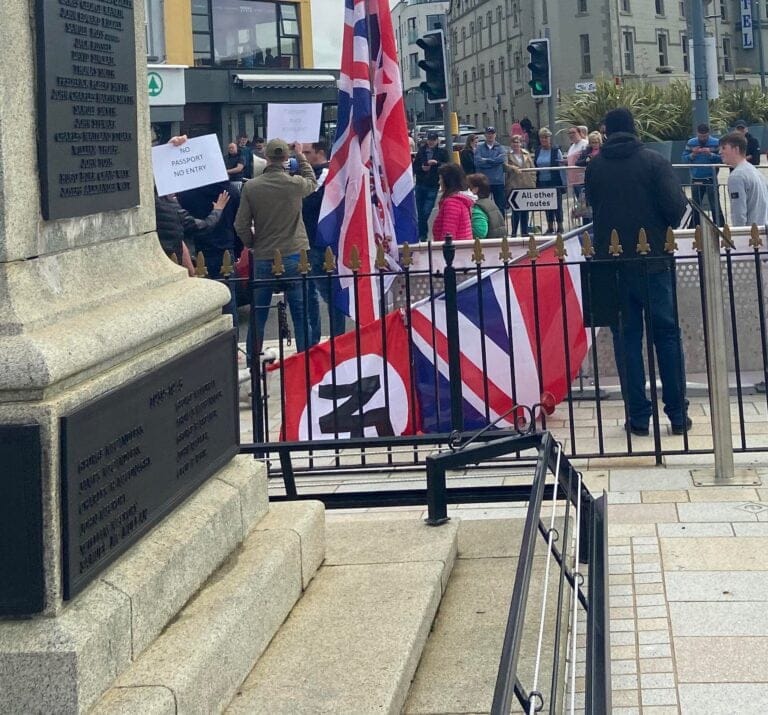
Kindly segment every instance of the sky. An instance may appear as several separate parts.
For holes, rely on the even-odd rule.
[[[344,16],[344,0],[312,0],[311,6],[315,69],[336,69],[340,68],[340,63]],[[394,7],[398,0],[390,0],[390,7]]]

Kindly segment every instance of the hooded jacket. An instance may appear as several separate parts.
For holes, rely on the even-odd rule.
[[[433,225],[433,236],[435,241],[444,241],[446,236],[450,234],[453,240],[472,240],[473,236],[471,224],[471,211],[475,201],[465,193],[456,193],[442,199],[439,205],[438,212]]]
[[[622,259],[640,258],[636,250],[640,228],[644,228],[651,250],[649,257],[663,256],[667,228],[677,228],[685,210],[685,200],[680,183],[675,175],[670,162],[657,153],[645,148],[635,134],[619,132],[611,135],[602,146],[600,153],[589,162],[586,168],[586,197],[593,210],[596,257],[607,258],[611,231],[616,228],[623,250]]]

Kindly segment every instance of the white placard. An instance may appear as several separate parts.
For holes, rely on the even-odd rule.
[[[289,143],[295,142],[310,143],[319,141],[322,112],[322,103],[312,103],[310,104],[269,104],[267,122],[267,140],[279,138]]]
[[[513,211],[541,210],[553,210],[557,209],[557,189],[553,188],[547,188],[543,189],[523,189],[513,190],[510,194],[508,202]]]
[[[179,147],[168,144],[152,147],[152,158],[153,172],[158,195],[163,196],[210,184],[229,180],[219,143],[215,134],[211,134],[189,140]]]

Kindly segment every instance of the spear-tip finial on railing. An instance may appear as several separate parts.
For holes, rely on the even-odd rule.
[[[336,268],[336,262],[334,254],[330,246],[326,248],[324,256],[324,260],[322,268],[324,272],[329,273],[335,272]]]
[[[377,243],[376,250],[375,267],[381,271],[386,269],[387,267],[383,245],[381,243]]]
[[[475,264],[479,266],[485,261],[485,256],[484,256],[480,240],[477,238],[474,239],[473,248],[472,259]]]
[[[350,255],[350,259],[349,268],[354,272],[359,271],[361,267],[361,263],[359,251],[358,247],[354,244],[351,249]]]
[[[722,234],[721,247],[729,251],[735,248],[735,245],[732,238],[732,234],[731,229],[729,225],[724,225],[722,229]]]
[[[674,254],[678,249],[678,245],[675,239],[674,230],[669,226],[666,233],[666,240],[664,246],[664,252]]]
[[[592,258],[595,254],[592,240],[589,232],[585,231],[582,235],[582,247],[581,254],[586,258]]]
[[[220,272],[224,278],[228,278],[234,271],[234,267],[231,253],[227,250],[225,250],[223,255],[221,271]]]
[[[647,236],[646,232],[644,228],[640,228],[638,235],[638,243],[636,248],[636,252],[643,256],[647,255],[651,252],[651,248],[648,242]]]
[[[750,237],[749,246],[755,250],[757,250],[763,246],[763,242],[760,236],[760,230],[757,224],[752,223],[750,231]]]
[[[204,256],[202,251],[198,251],[196,256],[195,263],[195,275],[200,278],[204,278],[208,276],[208,272],[206,267],[205,262]]]
[[[412,254],[412,250],[409,243],[405,243],[401,248],[401,265],[403,268],[407,268],[411,266],[413,262]]]
[[[623,253],[623,249],[620,242],[617,230],[616,229],[612,229],[610,236],[609,254],[615,257],[619,256]]]
[[[500,247],[499,259],[504,263],[508,263],[511,259],[511,255],[509,247],[509,242],[508,237],[504,236],[502,239]]]
[[[555,255],[558,260],[562,262],[568,254],[562,234],[558,233],[556,238],[555,245]]]
[[[311,266],[308,257],[308,253],[307,249],[300,249],[299,255],[298,270],[301,275],[308,275],[311,271]]]
[[[527,257],[532,261],[536,261],[540,256],[540,252],[535,238],[533,235],[529,235],[528,242],[528,246]]]
[[[275,249],[272,270],[272,275],[279,276],[285,274],[285,266],[284,266],[281,252],[279,249]]]
[[[694,230],[693,249],[698,253],[700,253],[702,249],[702,232],[701,225],[697,225]]]

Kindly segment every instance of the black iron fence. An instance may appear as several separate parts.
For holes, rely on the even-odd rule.
[[[702,229],[670,232],[663,256],[654,254],[641,234],[633,257],[621,252],[617,235],[607,258],[594,258],[588,230],[574,231],[552,241],[502,239],[448,244],[424,244],[401,249],[402,272],[392,275],[380,260],[374,278],[392,287],[381,295],[380,313],[399,315],[405,340],[393,341],[383,321],[372,330],[347,321],[345,335],[331,334],[332,308],[319,297],[324,361],[320,368],[313,361],[314,349],[295,357],[294,336],[297,330],[279,293],[269,308],[270,316],[259,339],[264,351],[253,359],[247,390],[252,398],[253,439],[242,445],[243,453],[279,456],[284,470],[291,450],[301,450],[305,457],[293,470],[400,468],[423,463],[425,447],[449,443],[452,433],[496,422],[497,428],[514,427],[515,416],[497,419],[513,405],[539,402],[543,393],[552,393],[559,403],[553,415],[541,415],[539,427],[553,431],[570,457],[652,455],[659,463],[664,455],[711,453],[709,425],[710,358],[717,356],[729,369],[735,451],[765,451],[768,441],[757,425],[768,417],[768,397],[760,393],[768,376],[766,289],[768,256],[764,228],[725,229],[718,240],[724,304],[711,305],[705,290]],[[681,333],[691,424],[670,424],[660,409],[659,354],[646,339],[642,351],[651,411],[647,438],[624,427],[631,421],[622,393],[613,339],[625,326],[600,327],[604,310],[612,306],[590,276],[619,268],[651,276],[662,263],[672,275],[674,321]],[[297,277],[280,279],[300,285],[305,302],[318,285],[331,283],[333,261],[324,275],[312,274],[307,263]],[[707,311],[721,311],[725,324],[726,344],[709,345],[705,329]],[[259,281],[228,276],[233,295],[251,295]],[[648,308],[657,297],[646,291],[643,333],[654,335],[653,317]],[[373,368],[366,362],[373,341],[378,361]],[[399,392],[385,383],[395,376],[401,381]],[[365,280],[370,275],[353,271],[353,280]],[[311,332],[305,310],[303,330]],[[327,418],[321,422],[316,417],[325,409]]]

